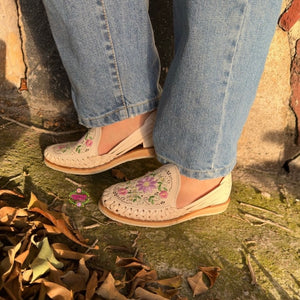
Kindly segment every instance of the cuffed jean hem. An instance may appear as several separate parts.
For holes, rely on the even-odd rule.
[[[157,109],[158,104],[160,96],[156,97],[156,98],[149,100],[143,102],[135,105],[131,105],[124,107],[119,108],[115,110],[96,117],[85,118],[80,116],[78,116],[79,123],[84,126],[88,128],[98,127],[102,127],[111,124],[146,113]]]
[[[156,157],[160,163],[165,164],[173,164],[177,166],[180,172],[180,174],[188,177],[193,178],[200,180],[211,179],[221,177],[223,177],[227,175],[232,171],[235,166],[236,162],[236,160],[229,165],[219,169],[203,170],[198,170],[190,169],[186,168],[175,162],[171,160],[156,153]]]

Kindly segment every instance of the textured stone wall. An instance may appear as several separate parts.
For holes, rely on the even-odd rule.
[[[14,0],[2,0],[0,3],[0,18],[1,22],[0,31],[0,93],[2,94],[6,93],[10,93],[18,87],[19,87],[21,78],[25,78],[25,66],[23,58],[19,28],[18,19],[18,13],[17,6]]]

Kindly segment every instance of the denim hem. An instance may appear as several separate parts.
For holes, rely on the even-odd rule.
[[[138,104],[132,105],[127,106],[116,109],[114,111],[95,117],[89,118],[85,118],[78,116],[78,120],[80,124],[88,128],[99,127],[105,126],[120,121],[142,114],[149,112],[153,110],[157,109],[158,104],[160,95],[152,99],[147,100]]]
[[[203,170],[196,170],[187,168],[182,166],[175,162],[160,155],[156,153],[156,157],[160,163],[164,164],[168,164],[169,163],[173,164],[177,166],[180,172],[180,174],[188,177],[193,178],[200,180],[210,179],[214,178],[223,177],[230,173],[233,169],[235,167],[236,161],[236,160],[229,165],[222,168],[217,169]]]

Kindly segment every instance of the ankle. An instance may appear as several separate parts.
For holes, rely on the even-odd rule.
[[[108,152],[124,139],[134,132],[136,130],[141,127],[150,114],[150,111],[141,115],[131,118],[126,119],[109,125],[102,127],[102,137],[99,144],[98,149],[99,156]]]
[[[223,177],[214,178],[205,180],[200,180],[193,178],[191,178],[181,175],[181,185],[176,204],[177,208],[182,208],[193,202],[198,199],[204,196],[208,193],[214,189],[219,185],[223,178]]]

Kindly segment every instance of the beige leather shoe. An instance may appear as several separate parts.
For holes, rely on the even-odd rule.
[[[47,166],[53,169],[67,173],[81,175],[85,175],[99,173],[105,171],[123,163],[134,160],[152,157],[155,157],[155,152],[153,146],[152,133],[155,122],[156,112],[152,112],[141,127],[134,132],[116,146],[106,154],[102,155],[98,155],[98,147],[101,136],[101,128],[91,128],[79,141],[52,145],[52,146],[47,147],[44,153],[44,161]]]
[[[146,227],[165,227],[173,225],[202,216],[214,215],[224,212],[227,208],[230,202],[229,198],[232,184],[231,178],[231,174],[225,176],[219,185],[209,193],[183,208],[176,208],[176,202],[180,187],[180,173],[177,167],[171,164],[167,164],[154,171],[148,173],[144,176],[131,181],[123,182],[112,186],[104,191],[102,198],[99,202],[99,208],[104,215],[116,221],[130,225]]]

